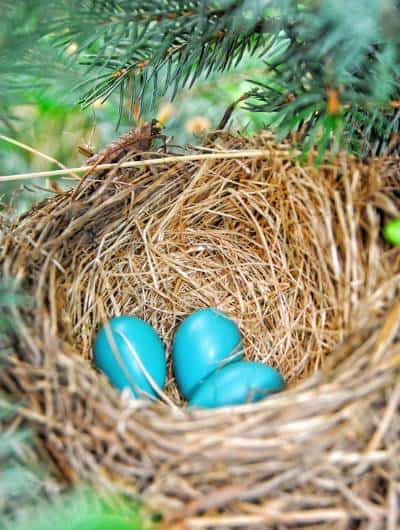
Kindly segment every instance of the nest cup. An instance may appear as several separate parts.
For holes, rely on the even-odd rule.
[[[127,169],[117,168],[85,178],[77,194],[60,193],[31,210],[5,231],[1,261],[3,276],[21,278],[35,303],[14,316],[20,335],[12,340],[12,353],[1,375],[1,389],[25,404],[17,413],[36,433],[36,451],[46,458],[55,477],[68,483],[86,480],[101,488],[139,497],[170,524],[190,528],[251,528],[396,529],[400,515],[399,324],[400,252],[383,241],[381,234],[382,223],[399,213],[399,175],[397,159],[374,159],[364,163],[344,155],[319,167],[299,164],[289,144],[276,145],[267,134],[248,140],[222,135],[200,152],[215,153],[215,159],[182,161],[168,157],[164,164]],[[164,402],[133,401],[118,393],[93,366],[91,348],[100,324],[118,314],[133,314],[152,324],[165,342],[169,361],[172,337],[180,321],[197,308],[210,306],[223,310],[236,320],[243,334],[246,358],[271,364],[281,371],[289,385],[285,391],[256,404],[202,411],[187,410],[177,390],[170,365]],[[238,155],[222,156],[226,149]]]

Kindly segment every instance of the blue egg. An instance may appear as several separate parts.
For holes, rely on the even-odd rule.
[[[271,394],[279,391],[284,388],[284,380],[278,371],[270,366],[255,362],[242,361],[227,365],[211,374],[194,392],[189,402],[189,406],[194,407],[200,407],[213,408],[226,406],[237,405],[259,401]]]
[[[166,364],[165,351],[161,339],[153,328],[146,322],[133,316],[119,316],[110,320],[107,326],[102,326],[97,336],[94,347],[95,363],[100,370],[105,373],[112,384],[119,389],[130,388],[134,396],[138,397],[143,392],[152,396],[157,396],[157,393],[149,381],[140,365],[140,362],[158,387],[162,389],[165,385],[166,375]],[[112,339],[110,341],[109,332],[111,332]]]
[[[216,309],[208,308],[195,311],[180,324],[175,335],[172,348],[172,356],[175,375],[179,388],[184,396],[188,399],[197,385],[207,378],[213,371],[227,363],[237,361],[243,357],[241,338],[239,329],[235,322],[222,312]]]

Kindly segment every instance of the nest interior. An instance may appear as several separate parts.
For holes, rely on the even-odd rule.
[[[398,159],[377,159],[361,162],[344,155],[320,166],[298,164],[289,144],[275,144],[267,134],[250,140],[221,135],[216,143],[203,148],[202,152],[218,154],[223,150],[237,151],[238,156],[182,162],[173,158],[163,164],[131,169],[117,168],[85,178],[77,192],[61,193],[34,208],[5,231],[1,262],[3,274],[23,279],[35,304],[15,316],[20,333],[13,341],[13,353],[1,376],[2,389],[25,402],[19,418],[35,427],[38,451],[45,456],[57,476],[69,482],[90,480],[100,488],[113,489],[141,497],[149,508],[161,513],[167,522],[195,528],[230,527],[395,529],[400,515],[399,319],[400,252],[383,242],[380,228],[387,217],[400,214]],[[288,381],[288,390],[255,405],[198,412],[186,410],[176,386],[170,365],[165,404],[131,400],[115,391],[91,364],[91,345],[102,321],[118,314],[135,314],[152,324],[164,340],[169,358],[171,340],[179,322],[194,309],[211,306],[224,310],[238,322],[244,339],[246,358],[275,365]],[[243,156],[250,148],[259,154]]]

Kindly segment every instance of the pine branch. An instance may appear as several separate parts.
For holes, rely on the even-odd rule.
[[[80,101],[83,108],[116,92],[120,93],[120,113],[129,97],[131,114],[136,113],[146,93],[152,101],[166,92],[171,99],[180,90],[214,73],[221,73],[235,68],[246,54],[258,54],[265,60],[265,76],[255,97],[248,104],[249,110],[273,112],[275,128],[281,136],[297,133],[306,149],[318,142],[322,153],[325,148],[346,146],[360,154],[385,152],[393,143],[393,137],[399,133],[398,103],[400,99],[400,0],[328,0],[324,2],[317,0],[253,0],[250,9],[248,0],[57,0],[50,3],[44,0],[35,0],[34,5],[41,5],[41,39],[63,48],[71,45],[76,47],[76,59],[86,68],[84,78],[75,88],[82,94]]]
[[[285,34],[289,39],[287,48],[271,60],[267,57],[268,72],[266,82],[260,84],[256,99],[248,106],[249,110],[274,112],[275,116],[275,125],[281,137],[294,132],[299,132],[306,150],[317,142],[321,155],[327,147],[345,147],[361,155],[384,153],[399,131],[399,117],[396,103],[400,94],[400,22],[398,14],[399,2],[388,2],[384,5],[374,1],[360,3],[353,0],[334,2],[326,2],[300,14],[295,24],[286,24]]]
[[[160,0],[149,2],[132,2],[124,0],[117,2],[92,2],[73,6],[73,16],[60,18],[52,22],[51,31],[58,34],[63,28],[62,43],[76,39],[80,51],[86,50],[82,62],[91,67],[88,72],[96,70],[97,79],[92,78],[89,82],[92,86],[81,99],[81,107],[86,107],[97,99],[105,99],[118,88],[123,94],[128,90],[132,104],[142,97],[144,88],[153,91],[154,96],[162,94],[172,87],[172,98],[183,86],[190,86],[202,75],[208,75],[213,71],[223,72],[238,63],[246,51],[255,52],[263,42],[263,36],[267,29],[267,19],[261,14],[266,9],[261,5],[250,18],[243,17],[246,2],[229,2],[223,7],[216,7],[219,2],[189,1],[180,0],[171,2]],[[88,24],[82,32],[82,19]],[[100,33],[102,37],[96,40],[92,36]]]

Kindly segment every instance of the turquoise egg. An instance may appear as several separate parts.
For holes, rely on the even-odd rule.
[[[172,348],[172,355],[174,370],[178,386],[185,398],[189,399],[196,386],[204,380],[215,370],[227,363],[241,359],[243,355],[240,331],[235,322],[224,313],[216,309],[207,308],[195,311],[180,324],[174,338]]]
[[[166,375],[166,364],[165,351],[161,339],[153,328],[146,322],[133,316],[119,316],[109,320],[108,327],[104,326],[100,329],[95,342],[94,349],[95,362],[98,368],[106,374],[112,385],[121,390],[127,387],[131,389],[132,393],[137,397],[143,392],[152,396],[157,396],[157,392],[152,386],[139,363],[141,363],[158,387],[162,389],[165,385]],[[112,339],[111,341],[107,330],[111,332]],[[115,342],[115,348],[113,348],[112,342]]]
[[[275,369],[267,365],[255,362],[240,361],[235,363],[230,364],[212,373],[194,392],[189,402],[189,406],[194,407],[200,407],[213,408],[226,406],[237,405],[258,401],[273,393],[280,391],[284,388],[284,381],[280,373]]]

